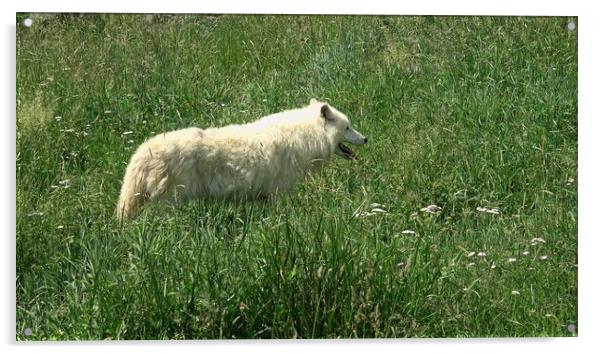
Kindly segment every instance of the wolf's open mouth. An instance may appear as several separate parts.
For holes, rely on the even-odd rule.
[[[347,159],[351,159],[355,160],[356,158],[356,156],[352,149],[341,143],[340,142],[337,146],[337,151],[339,154]]]

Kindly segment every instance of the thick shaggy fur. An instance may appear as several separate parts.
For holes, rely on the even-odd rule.
[[[278,192],[288,191],[308,171],[330,158],[340,142],[345,140],[345,129],[349,130],[349,121],[345,115],[324,103],[312,100],[309,106],[270,115],[248,124],[202,129],[193,127],[160,134],[151,138],[138,147],[127,167],[116,212],[118,219],[130,218],[145,203],[156,200],[185,201],[194,198],[212,197],[222,199],[234,199],[241,200],[266,196]]]

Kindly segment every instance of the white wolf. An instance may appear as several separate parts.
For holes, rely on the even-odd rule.
[[[308,106],[266,116],[252,123],[205,129],[193,127],[156,135],[140,145],[132,157],[126,170],[116,212],[118,219],[130,218],[145,203],[156,200],[185,201],[194,198],[210,198],[243,200],[267,196],[274,193],[288,191],[304,174],[327,161],[334,152],[348,159],[355,159],[355,154],[350,148],[342,144],[343,141],[358,145],[365,144],[368,139],[351,127],[347,116],[325,103],[312,99]]]

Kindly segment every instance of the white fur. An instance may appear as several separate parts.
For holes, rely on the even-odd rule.
[[[341,153],[337,144],[345,140],[355,144],[363,144],[366,140],[362,135],[349,127],[349,120],[344,114],[325,104],[312,99],[308,106],[270,115],[248,124],[202,129],[193,127],[160,134],[151,138],[142,144],[133,155],[126,171],[116,212],[118,219],[132,217],[139,207],[147,202],[155,200],[185,201],[193,198],[246,199],[267,196],[273,193],[288,191],[306,173],[329,159],[334,152]]]

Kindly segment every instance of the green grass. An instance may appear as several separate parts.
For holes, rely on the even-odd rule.
[[[17,26],[17,195],[16,322],[17,340],[72,339],[131,339],[572,336],[564,326],[577,323],[577,33],[564,30],[569,18],[315,16],[217,16],[67,15],[17,14],[18,21],[31,15],[33,27]],[[203,127],[250,121],[267,114],[307,104],[311,98],[326,99],[350,117],[355,127],[371,139],[368,145],[357,149],[357,163],[337,159],[289,193],[271,201],[244,204],[198,201],[178,209],[156,205],[145,210],[138,218],[122,227],[112,218],[126,164],[136,146],[155,133],[194,125]],[[385,204],[389,213],[357,218],[352,214],[374,202]],[[435,216],[419,211],[430,203],[443,207]],[[500,208],[500,215],[477,212],[477,207]],[[546,242],[531,245],[537,236]]]

